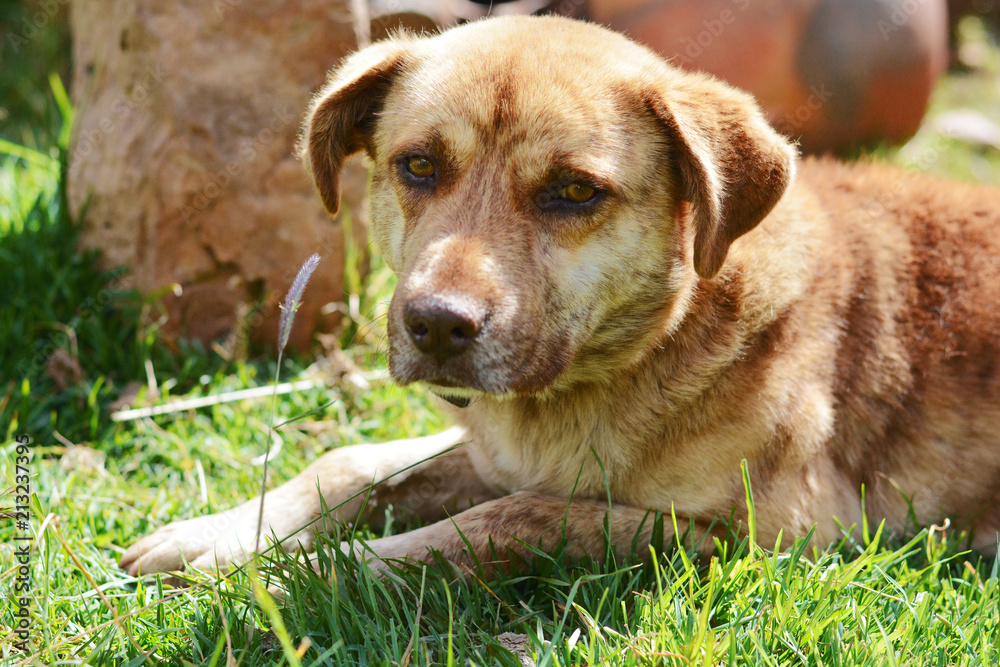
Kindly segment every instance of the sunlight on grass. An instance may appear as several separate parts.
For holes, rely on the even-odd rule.
[[[916,136],[901,148],[886,151],[886,158],[904,168],[933,174],[947,178],[1000,185],[1000,151],[995,147],[979,146],[966,140],[950,137],[943,131],[948,123],[948,113],[954,118],[954,111],[968,112],[1000,129],[1000,50],[991,44],[991,39],[982,23],[974,19],[965,19],[960,25],[966,46],[973,46],[982,52],[983,64],[973,71],[954,73],[940,80],[933,94],[923,126]]]
[[[18,146],[0,139],[0,156],[7,155],[0,158],[0,235],[23,232],[25,224],[32,219],[31,212],[39,200],[50,201],[55,198],[59,176],[59,165],[58,161],[36,151]]]

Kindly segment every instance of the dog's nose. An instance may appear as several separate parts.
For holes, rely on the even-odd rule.
[[[482,330],[484,318],[459,301],[436,298],[415,299],[406,304],[404,315],[404,323],[408,334],[418,349],[443,361],[460,354],[470,347]]]

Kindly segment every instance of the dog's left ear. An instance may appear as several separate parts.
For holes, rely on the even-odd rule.
[[[794,177],[797,153],[794,148],[768,124],[753,97],[705,75],[679,73],[678,77],[648,97],[647,102],[666,129],[669,137],[671,158],[675,161],[680,181],[682,199],[692,204],[695,231],[694,248],[694,266],[700,277],[711,278],[722,268],[730,246],[737,238],[753,229],[770,212]]]

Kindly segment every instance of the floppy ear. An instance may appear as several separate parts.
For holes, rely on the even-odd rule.
[[[671,153],[680,177],[683,199],[693,204],[694,238],[694,266],[700,277],[711,278],[721,269],[732,242],[758,225],[778,201],[794,177],[797,153],[793,146],[770,126],[751,96],[705,75],[680,73],[678,79],[656,92],[648,102],[668,133]]]
[[[388,40],[373,44],[355,53],[329,75],[327,83],[315,97],[308,112],[298,152],[314,180],[326,209],[332,214],[338,213],[340,171],[345,159],[366,146],[366,142],[374,128],[374,121],[395,76],[401,68],[406,45],[396,40]]]

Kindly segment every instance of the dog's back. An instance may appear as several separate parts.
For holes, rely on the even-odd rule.
[[[817,197],[829,233],[823,235],[812,289],[825,293],[833,312],[836,357],[831,371],[836,413],[832,452],[836,466],[855,487],[865,484],[869,514],[890,517],[902,525],[911,508],[919,520],[933,520],[941,516],[966,517],[987,546],[994,543],[1000,520],[995,508],[1000,506],[1000,203],[995,189],[952,183],[875,164],[849,165],[823,160],[803,163],[797,187]]]

